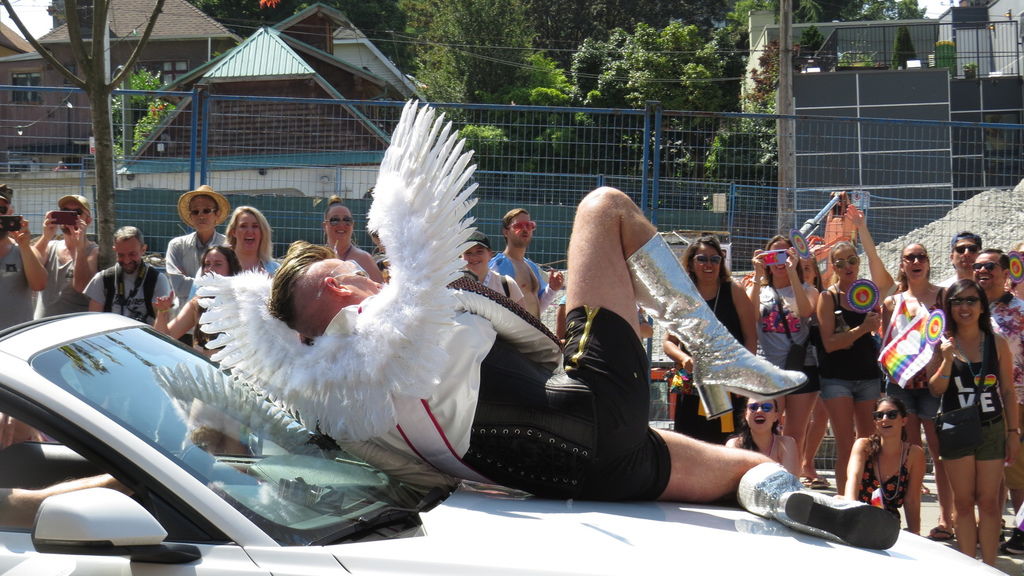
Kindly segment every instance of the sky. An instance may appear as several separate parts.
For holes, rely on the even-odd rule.
[[[50,3],[49,0],[11,0],[14,9],[33,35],[41,36],[50,30],[52,23],[51,17],[45,12]],[[926,17],[937,18],[945,9],[949,7],[952,0],[918,0],[920,6],[926,7]],[[3,14],[0,20],[9,27],[18,31],[4,8],[0,5],[0,10]]]

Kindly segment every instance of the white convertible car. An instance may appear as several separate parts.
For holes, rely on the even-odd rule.
[[[104,487],[64,491],[45,500],[31,520],[19,526],[0,501],[0,576],[85,575],[170,575],[567,574],[692,574],[712,570],[755,570],[759,574],[963,574],[1000,573],[941,545],[904,532],[893,548],[882,552],[857,549],[799,534],[737,508],[648,502],[620,504],[545,500],[490,486],[464,486],[453,493],[419,493],[336,447],[330,439],[311,433],[297,419],[245,385],[234,382],[201,357],[131,320],[108,314],[84,314],[26,324],[0,334],[0,411],[41,430],[47,442],[16,442],[0,452],[0,487],[37,489],[77,478],[109,474],[131,495]]]

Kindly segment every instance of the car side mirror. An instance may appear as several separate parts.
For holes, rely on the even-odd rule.
[[[47,497],[40,506],[32,529],[32,541],[36,550],[41,553],[111,556],[127,556],[134,562],[146,562],[168,564],[188,563],[200,559],[199,549],[193,545],[164,544],[167,533],[155,518],[138,503],[123,493],[106,488],[90,488]]]

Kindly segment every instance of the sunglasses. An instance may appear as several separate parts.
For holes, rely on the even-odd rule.
[[[510,225],[510,228],[518,232],[526,230],[533,231],[536,227],[536,223],[533,221],[523,221],[519,222],[516,222]]]
[[[966,244],[964,245],[959,245],[954,247],[954,251],[961,255],[967,252],[978,253],[980,249],[976,244]]]
[[[204,215],[208,215],[212,213],[216,213],[218,210],[215,208],[205,208],[201,209],[192,209],[189,211],[192,216],[197,216],[201,214]],[[78,213],[81,214],[81,212]]]
[[[354,223],[354,219],[351,217],[331,217],[325,222],[331,226],[337,226],[343,223],[347,225],[351,225]]]
[[[902,260],[909,263],[920,262],[928,262],[930,257],[926,254],[920,253],[915,253],[913,254],[902,255]]]
[[[965,297],[963,298],[955,297],[953,298],[949,298],[948,301],[952,306],[958,306],[966,304],[966,305],[971,306],[980,302],[980,297]]]
[[[698,262],[703,263],[720,264],[722,260],[722,257],[717,255],[710,256],[704,255],[697,255],[693,258]]]
[[[983,269],[990,272],[994,270],[999,263],[993,262],[985,262],[983,263],[973,263],[973,270],[978,271]]]
[[[886,419],[890,420],[894,420],[898,418],[900,414],[899,410],[895,409],[884,411],[874,411],[872,414],[874,421],[880,421]]]
[[[747,405],[747,409],[751,412],[755,412],[760,411],[766,413],[770,413],[774,411],[774,405],[771,403],[752,403]]]
[[[860,258],[856,254],[845,259],[841,259],[833,260],[833,266],[838,270],[842,270],[849,266],[857,266],[860,262]]]

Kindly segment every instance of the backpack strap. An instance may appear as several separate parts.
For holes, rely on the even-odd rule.
[[[151,317],[155,319],[156,315],[152,305],[157,279],[160,274],[160,271],[151,266],[147,266],[147,270],[143,284],[143,293],[148,317]]]
[[[102,270],[101,276],[104,288],[104,312],[111,312],[115,291],[114,283],[115,277],[115,266]]]

